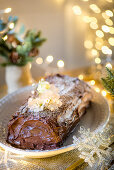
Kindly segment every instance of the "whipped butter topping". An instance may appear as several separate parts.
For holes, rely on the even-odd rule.
[[[28,101],[28,108],[33,112],[37,112],[45,110],[43,109],[48,109],[52,111],[56,110],[56,109],[62,105],[62,102],[61,102],[58,88],[54,86],[56,85],[52,84],[48,83],[50,82],[43,80],[45,79],[41,79],[38,84],[36,91],[38,92],[38,96],[37,97],[33,97],[35,96],[29,98]]]

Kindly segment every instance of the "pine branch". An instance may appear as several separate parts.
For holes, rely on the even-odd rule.
[[[103,84],[106,90],[110,92],[109,93],[114,97],[114,70],[110,70],[110,69],[106,67],[107,75],[107,77],[105,78],[101,78]]]
[[[4,32],[0,38],[0,57],[1,57],[5,58],[6,62],[1,65],[3,66],[12,65],[23,66],[27,64],[28,62],[32,62],[33,61],[33,57],[37,56],[39,53],[39,47],[43,44],[46,39],[42,38],[41,35],[41,31],[30,30],[26,31],[24,38],[21,37],[21,33],[22,35],[25,31],[25,29],[24,25],[22,25],[19,32],[15,32],[15,27],[18,21],[18,17],[15,16],[15,17],[10,16],[8,19],[8,20],[5,24],[6,24],[5,26],[3,22],[4,21],[0,20],[0,31],[2,28],[2,30],[4,29]],[[13,29],[7,28],[8,24],[11,24],[9,23],[14,23],[14,27]],[[7,29],[5,29],[6,26]]]

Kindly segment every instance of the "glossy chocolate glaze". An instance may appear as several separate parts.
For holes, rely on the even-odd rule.
[[[31,113],[27,106],[27,102],[22,106],[19,109],[13,116],[12,120],[9,121],[8,128],[7,142],[14,146],[19,148],[26,149],[50,150],[58,147],[61,146],[66,138],[74,128],[81,117],[85,112],[85,110],[88,106],[89,102],[90,102],[92,97],[90,88],[85,82],[81,81],[77,78],[73,78],[68,76],[64,76],[57,74],[58,75],[49,76],[45,78],[49,83],[53,84],[59,89],[60,93],[60,98],[62,102],[62,106],[56,110],[54,111],[46,110],[35,113]]]

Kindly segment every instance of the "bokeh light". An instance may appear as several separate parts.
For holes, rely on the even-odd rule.
[[[98,51],[96,49],[92,49],[91,52],[92,56],[94,57],[98,57],[99,55]]]
[[[63,68],[64,66],[64,61],[62,60],[58,60],[57,65],[59,68]]]
[[[43,58],[39,57],[36,59],[36,63],[38,64],[42,64],[43,62]]]
[[[83,80],[84,76],[81,74],[77,77],[81,80]]]
[[[91,80],[90,83],[92,86],[95,85],[95,80]]]
[[[103,96],[106,96],[107,94],[108,93],[104,90],[101,91],[103,92],[101,92]]]
[[[88,49],[91,49],[93,46],[93,44],[91,40],[88,40],[84,41],[84,47]]]
[[[83,21],[87,23],[91,22],[91,17],[87,16],[83,16]]]
[[[108,26],[104,25],[103,24],[102,29],[104,32],[109,32],[110,30],[110,28]]]
[[[112,37],[111,36],[108,40],[109,44],[112,46],[114,46],[114,38]]]
[[[114,34],[114,27],[110,27],[110,33],[113,34]]]
[[[4,12],[6,13],[10,13],[12,9],[10,8],[6,8]]]
[[[105,12],[107,16],[112,17],[113,17],[113,12],[110,10],[106,10]]]
[[[97,42],[96,41],[95,46],[97,50],[101,50],[102,46],[102,43],[101,42]]]
[[[108,19],[105,20],[105,23],[110,26],[114,25],[113,24],[113,21],[112,20],[108,18]]]
[[[96,33],[97,36],[101,38],[105,35],[104,34],[101,30],[97,30]]]
[[[105,54],[112,54],[112,50],[110,49],[106,46],[102,46],[102,53]]]
[[[109,16],[105,14],[107,13],[103,12],[102,15],[103,18],[105,19],[109,19]]]
[[[83,14],[82,13],[81,8],[78,6],[73,6],[72,11],[73,9],[74,14],[79,15]]]
[[[90,25],[91,28],[94,29],[98,29],[98,26],[96,22],[91,22]]]
[[[101,60],[98,56],[96,59],[95,57],[95,62],[96,64],[100,64],[101,62]]]
[[[53,61],[53,56],[50,55],[46,57],[46,60],[48,63],[52,63]]]
[[[96,87],[95,90],[98,94],[100,92],[100,88]]]
[[[100,13],[101,11],[99,7],[95,4],[91,4],[90,6],[90,10],[91,9],[96,13]]]
[[[91,19],[91,22],[93,22],[97,23],[97,18],[93,17],[89,18]]]

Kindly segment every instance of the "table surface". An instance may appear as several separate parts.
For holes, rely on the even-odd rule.
[[[81,159],[79,159],[76,153],[77,151],[74,150],[51,158],[37,159],[29,159],[25,158],[21,159],[18,158],[18,162],[16,157],[16,159],[13,160],[15,161],[17,161],[15,166],[15,167],[19,168],[20,167],[31,169],[65,169],[72,170],[76,168],[77,166],[77,169],[86,169],[86,167],[88,167],[87,163],[83,163],[85,162]],[[87,68],[83,68],[72,70],[70,70],[64,71],[64,74],[66,74],[70,76],[74,76],[83,75],[83,80],[88,81],[95,80],[95,86],[99,87],[102,92],[103,88],[103,87],[100,81],[101,71],[97,70],[94,70],[97,68],[91,68],[85,67]],[[114,106],[112,97],[108,94],[107,93],[106,99],[107,99],[110,106],[111,114],[112,119],[114,116],[113,112],[114,110]],[[6,95],[7,95],[7,86],[5,85],[0,87],[0,98],[1,98]],[[39,79],[38,77],[35,81],[37,82]],[[50,166],[48,167],[47,168],[47,163]],[[10,162],[12,165],[13,167],[13,164],[14,163]],[[114,145],[111,146],[114,147]],[[14,167],[13,169],[15,169]],[[1,150],[2,152],[2,149]]]

